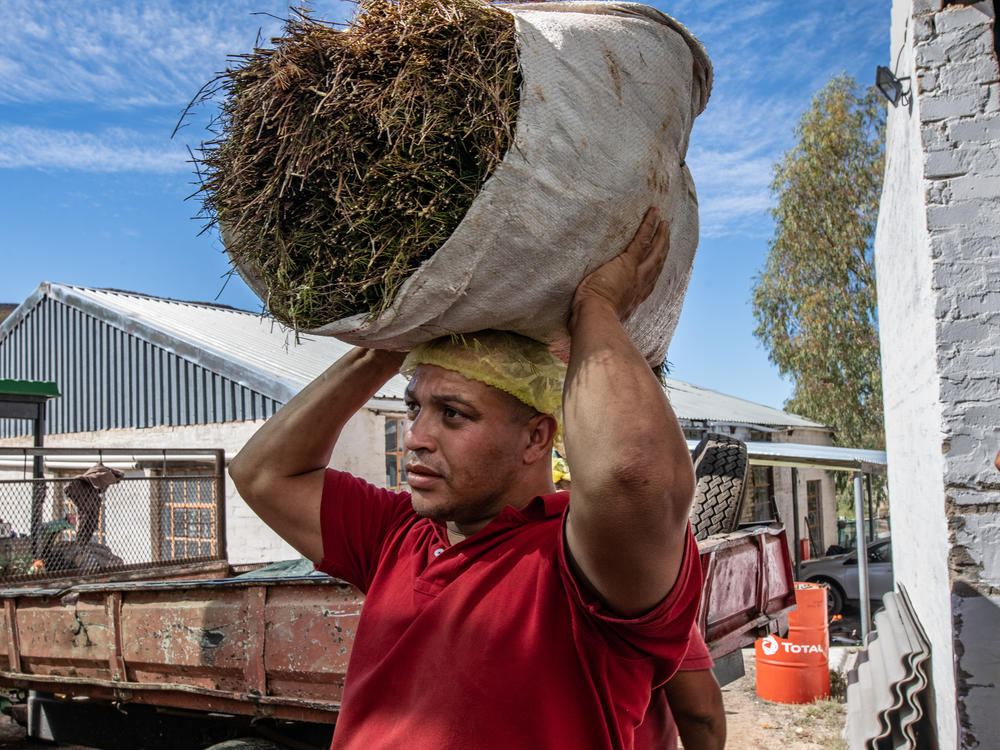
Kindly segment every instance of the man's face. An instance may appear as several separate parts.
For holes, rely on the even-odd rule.
[[[508,492],[515,472],[524,470],[523,451],[528,429],[524,411],[513,397],[499,390],[464,377],[453,371],[430,365],[420,365],[410,381],[405,395],[409,422],[404,441],[407,477],[411,489],[413,509],[420,515],[440,521],[451,521],[461,525],[484,525],[509,503]]]

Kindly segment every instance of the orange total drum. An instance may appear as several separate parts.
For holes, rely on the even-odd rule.
[[[825,584],[795,583],[797,609],[789,613],[789,635],[788,639],[770,635],[755,642],[757,694],[763,699],[781,703],[803,704],[830,696],[829,664],[829,628],[827,610],[827,592]]]

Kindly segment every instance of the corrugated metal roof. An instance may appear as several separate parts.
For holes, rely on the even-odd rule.
[[[119,313],[124,319],[123,324],[145,328],[147,333],[162,332],[152,340],[168,349],[171,343],[162,339],[162,333],[169,334],[177,343],[190,345],[177,352],[203,366],[220,372],[230,378],[262,391],[278,401],[285,402],[349,350],[352,346],[330,337],[299,336],[272,319],[259,314],[209,304],[186,302],[117,291],[91,289],[59,284],[49,284],[52,296],[65,302],[96,305],[107,311]],[[401,398],[406,382],[401,376],[391,380],[376,394],[376,398]]]
[[[847,712],[845,734],[849,747],[868,750],[905,750],[937,746],[930,723],[923,720],[923,692],[927,689],[930,652],[930,643],[913,610],[904,587],[898,584],[898,593],[890,592],[883,597],[884,609],[875,615],[876,628],[859,658],[857,668],[848,673]]]
[[[793,414],[681,381],[667,378],[666,388],[668,396],[676,414],[683,419],[717,422],[743,423],[749,425],[806,427],[823,428],[823,425]]]
[[[296,335],[287,328],[260,314],[204,303],[186,302],[115,290],[97,289],[45,282],[0,327],[0,340],[46,296],[99,318],[172,353],[279,402],[285,402],[352,347],[332,337]],[[821,424],[776,409],[677,380],[667,378],[666,389],[676,414],[684,420],[767,426],[823,428]],[[385,383],[369,405],[384,409],[397,407],[405,388],[405,380],[398,376]]]
[[[284,402],[267,394],[277,390],[286,398],[288,389],[279,387],[273,379],[120,312],[79,296],[71,289],[54,289],[43,283],[0,328],[0,376],[18,379],[54,381],[63,395],[47,403],[45,433],[91,432],[109,429],[188,425],[266,419]],[[31,433],[31,426],[17,418],[0,420],[0,437],[13,437]],[[268,393],[252,387],[261,382]]]

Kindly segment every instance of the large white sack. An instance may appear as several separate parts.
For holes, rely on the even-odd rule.
[[[654,8],[636,3],[565,2],[498,6],[515,16],[518,54],[522,72],[521,99],[513,144],[449,239],[404,282],[389,310],[375,318],[358,314],[310,331],[371,348],[406,349],[440,335],[492,328],[510,330],[550,343],[557,354],[568,354],[567,320],[572,293],[584,275],[624,249],[650,204],[671,222],[671,250],[656,289],[625,324],[633,341],[650,363],[662,362],[678,319],[693,261],[698,235],[697,200],[693,182],[684,161],[693,119],[705,108],[711,88],[712,69],[704,49],[682,26]],[[266,300],[266,287],[243,274],[256,293]]]

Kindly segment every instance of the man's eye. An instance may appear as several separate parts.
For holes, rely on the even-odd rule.
[[[446,418],[451,419],[460,418],[464,418],[465,416],[463,413],[451,407],[443,407],[443,413]]]
[[[408,414],[415,415],[419,410],[419,405],[415,402],[406,402],[405,405]]]

